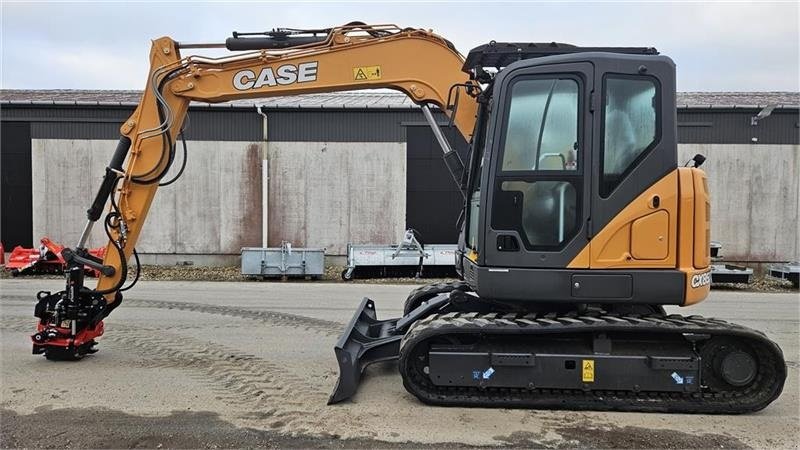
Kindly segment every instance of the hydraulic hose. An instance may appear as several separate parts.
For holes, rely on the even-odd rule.
[[[171,134],[168,127],[164,126],[162,135],[162,153],[157,164],[145,173],[131,178],[131,181],[138,184],[149,184],[159,182],[166,174],[170,168],[174,160],[174,146],[171,139]],[[158,92],[162,93],[167,82],[173,78],[184,67],[179,67],[166,74],[158,84]],[[159,122],[165,124],[165,116],[164,107],[161,102],[156,101],[159,118]],[[155,172],[163,163],[165,154],[168,159],[162,171],[150,178],[143,178]]]
[[[177,174],[171,179],[165,182],[159,183],[160,187],[171,185],[181,177],[186,167],[187,160],[188,154],[186,140],[183,131],[181,131],[179,137],[180,137],[183,149],[183,158],[181,166]]]

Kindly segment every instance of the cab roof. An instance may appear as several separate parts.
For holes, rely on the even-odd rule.
[[[557,55],[590,52],[603,52],[642,55],[656,55],[660,54],[655,48],[649,47],[582,47],[564,43],[551,42],[547,43],[513,43],[492,41],[488,43],[474,48],[468,53],[462,70],[468,73],[474,69],[494,68],[499,70],[516,61],[541,57]]]

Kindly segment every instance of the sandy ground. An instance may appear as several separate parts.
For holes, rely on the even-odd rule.
[[[380,319],[400,315],[404,298],[413,285],[299,283],[141,282],[106,322],[106,333],[99,346],[100,352],[76,363],[52,362],[30,354],[29,335],[34,326],[33,295],[38,290],[59,290],[62,284],[59,280],[0,279],[0,418],[2,447],[397,447],[489,445],[539,447],[797,448],[799,427],[798,375],[799,295],[792,293],[713,292],[708,301],[679,313],[713,316],[761,329],[782,346],[790,369],[784,395],[761,413],[743,416],[718,416],[446,408],[424,406],[404,390],[394,362],[369,367],[357,395],[350,402],[328,407],[325,402],[335,383],[338,369],[331,350],[343,327],[364,295],[375,300]]]

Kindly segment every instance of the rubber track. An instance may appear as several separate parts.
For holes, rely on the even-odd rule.
[[[424,301],[443,293],[448,293],[458,289],[467,292],[472,290],[467,283],[463,281],[455,281],[453,282],[446,282],[430,284],[418,287],[410,292],[404,304],[404,315],[408,314],[412,311]]]
[[[786,367],[781,349],[761,332],[720,320],[693,316],[617,316],[613,315],[577,316],[549,314],[545,316],[505,314],[449,313],[426,317],[412,325],[401,343],[399,365],[405,388],[426,403],[447,406],[518,407],[523,408],[707,413],[746,413],[763,409],[780,395],[786,378]],[[757,353],[760,365],[756,379],[750,387],[743,391],[708,392],[696,393],[610,391],[595,391],[550,389],[452,387],[435,386],[415,363],[419,362],[417,347],[430,339],[451,334],[509,335],[518,337],[521,333],[536,335],[598,332],[625,332],[705,334],[745,339]]]

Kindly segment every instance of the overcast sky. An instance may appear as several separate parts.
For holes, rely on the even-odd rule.
[[[415,3],[305,3],[298,1],[287,3],[133,3],[54,3],[8,2],[2,0],[2,62],[0,86],[8,88],[142,89],[145,81],[150,40],[166,34],[179,41],[221,42],[233,31],[262,31],[276,27],[329,27],[356,20],[372,23],[395,23],[403,27],[430,28],[454,42],[463,55],[472,47],[490,41],[557,41],[589,46],[653,46],[674,59],[678,67],[678,88],[682,91],[799,91],[799,60],[798,3],[548,3]]]

